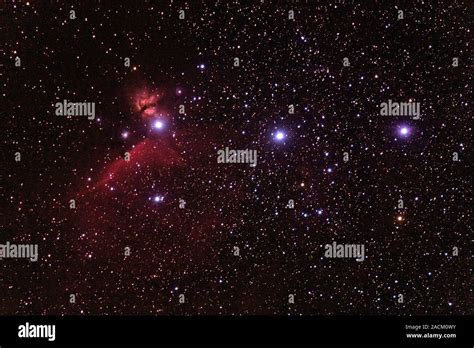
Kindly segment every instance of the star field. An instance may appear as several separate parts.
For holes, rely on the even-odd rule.
[[[38,262],[21,259],[0,259],[0,314],[147,314],[160,315],[233,314],[323,315],[340,314],[471,314],[469,218],[472,195],[469,164],[472,129],[472,35],[469,20],[472,5],[466,1],[378,1],[373,4],[348,1],[325,3],[254,1],[248,4],[235,1],[195,2],[116,2],[108,4],[53,4],[31,1],[2,4],[1,96],[2,100],[2,211],[0,243],[36,243],[40,252]],[[333,242],[365,245],[365,260],[325,257],[324,246]],[[389,100],[420,103],[420,118],[380,115],[380,105]],[[95,103],[95,118],[55,115],[55,103],[64,101]],[[225,148],[257,151],[256,167],[243,163],[217,163],[217,152]]]

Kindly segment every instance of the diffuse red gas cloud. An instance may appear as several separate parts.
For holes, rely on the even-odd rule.
[[[136,113],[137,111],[141,117],[145,118],[149,118],[154,116],[159,113],[158,103],[162,96],[158,91],[154,90],[149,90],[144,88],[133,93],[132,98]]]
[[[140,285],[140,298],[157,301],[156,293],[164,294],[158,297],[160,313],[179,313],[180,308],[168,301],[168,285],[182,279],[184,283],[205,289],[203,274],[216,266],[222,256],[220,251],[227,237],[222,230],[235,224],[237,220],[234,216],[223,213],[220,200],[238,210],[245,206],[239,202],[247,196],[244,188],[235,188],[230,191],[217,190],[210,182],[208,174],[220,169],[224,172],[215,174],[221,181],[236,182],[232,175],[238,175],[238,171],[228,172],[227,167],[215,165],[215,147],[223,141],[214,127],[200,128],[190,126],[178,129],[167,127],[160,129],[151,129],[148,137],[133,145],[128,139],[124,149],[129,155],[128,161],[118,152],[115,160],[103,167],[99,176],[70,197],[76,199],[77,209],[68,211],[68,222],[72,228],[65,241],[73,250],[75,268],[71,273],[70,288],[81,289],[81,295],[90,313],[101,313],[105,310],[115,313],[122,313],[129,309],[137,294],[131,284]],[[132,95],[131,106],[140,120],[144,127],[149,127],[163,112],[166,96],[161,97],[154,92],[144,89]],[[143,300],[143,307],[133,307],[140,314],[149,313],[147,300]],[[118,274],[128,280],[123,289],[117,284]],[[108,295],[97,299],[95,291],[96,287]],[[118,304],[114,301],[123,297],[124,290],[131,295]],[[80,280],[71,275],[80,273],[88,275]],[[183,210],[179,204],[182,200],[187,203]],[[165,114],[169,121],[172,114]],[[155,202],[154,197],[163,197]],[[128,247],[129,255],[124,254]]]
[[[131,147],[122,158],[118,158],[112,162],[104,169],[102,174],[93,186],[96,190],[103,185],[118,180],[122,180],[135,173],[151,167],[156,168],[163,168],[183,165],[183,161],[179,154],[173,146],[173,139],[165,134],[163,136],[146,138],[146,139]],[[170,117],[160,102],[166,92],[143,87],[130,92],[129,96],[133,109],[141,119],[145,126],[153,126],[154,119],[168,122]]]

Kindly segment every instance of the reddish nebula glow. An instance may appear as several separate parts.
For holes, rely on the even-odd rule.
[[[142,90],[134,94],[133,98],[133,102],[136,110],[142,117],[147,118],[155,116],[159,112],[158,103],[160,99],[160,94],[155,91],[145,90],[147,89],[142,89]]]
[[[108,183],[119,181],[126,181],[127,178],[132,175],[136,175],[142,171],[152,170],[152,168],[159,169],[183,165],[183,161],[177,152],[165,142],[158,142],[146,139],[130,150],[129,149],[130,160],[126,161],[123,159],[117,159],[111,163],[108,167],[106,167],[103,175],[95,186],[95,188],[99,188]]]

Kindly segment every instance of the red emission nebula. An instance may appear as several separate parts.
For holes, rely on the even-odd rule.
[[[307,5],[301,2],[254,1],[244,6],[238,2],[207,2],[151,1],[140,5],[134,1],[91,5],[74,2],[75,19],[71,19],[69,4],[46,5],[35,1],[7,1],[3,7],[6,22],[3,66],[2,163],[2,218],[0,229],[0,315],[357,315],[464,315],[472,313],[469,209],[471,201],[472,114],[471,21],[463,1],[409,2],[397,7],[389,2],[338,2]],[[37,246],[37,260],[4,254],[8,244]]]
[[[87,277],[73,280],[70,290],[88,288],[96,295],[95,291],[103,291],[106,283],[108,296],[119,295],[121,287],[130,286],[113,282],[115,275],[126,272],[139,283],[149,283],[150,293],[140,293],[142,297],[153,296],[154,284],[160,283],[160,287],[168,283],[172,293],[180,286],[173,286],[190,278],[194,282],[201,282],[193,275],[195,270],[212,267],[218,262],[219,254],[223,240],[220,230],[223,226],[236,226],[232,218],[224,215],[222,209],[213,209],[214,194],[208,194],[209,180],[202,179],[209,170],[215,171],[213,158],[209,158],[215,142],[209,134],[217,132],[210,130],[204,134],[193,129],[170,132],[165,129],[154,129],[153,120],[158,119],[169,125],[170,119],[162,116],[167,114],[159,107],[159,94],[142,91],[133,99],[133,104],[144,125],[150,128],[150,136],[131,146],[124,156],[116,159],[106,166],[95,182],[88,185],[72,195],[82,207],[70,217],[77,228],[68,237],[73,245],[81,267],[93,264],[108,271],[91,272]],[[230,202],[236,210],[243,194],[238,187],[233,194],[222,192],[220,198]],[[103,309],[100,302],[87,304],[99,312]],[[168,302],[168,298],[157,298],[154,302]],[[190,141],[195,143],[191,152],[187,146]],[[190,196],[190,191],[203,193],[198,196]],[[204,136],[208,141],[203,143],[198,140]],[[156,311],[161,312],[160,305],[157,304]]]

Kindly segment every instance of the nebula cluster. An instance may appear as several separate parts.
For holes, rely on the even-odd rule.
[[[81,315],[202,315],[465,314],[471,313],[469,231],[471,192],[469,164],[472,129],[472,69],[469,62],[471,38],[468,15],[473,5],[462,1],[375,3],[337,1],[320,3],[256,1],[250,3],[221,1],[171,2],[56,3],[32,2],[5,2],[2,14],[5,24],[2,57],[2,207],[0,243],[38,245],[38,260],[0,259],[0,314]],[[54,114],[56,102],[94,103],[94,117]]]

